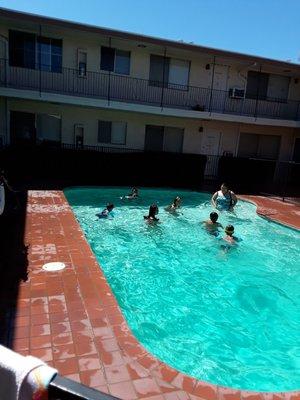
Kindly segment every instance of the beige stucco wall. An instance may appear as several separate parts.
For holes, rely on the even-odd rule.
[[[230,123],[218,121],[204,121],[191,119],[152,115],[139,113],[97,109],[47,103],[34,101],[18,100],[8,100],[8,110],[55,114],[62,116],[62,141],[65,143],[74,144],[74,124],[82,124],[84,127],[84,145],[98,145],[97,139],[98,131],[98,120],[119,121],[127,122],[127,141],[125,147],[139,149],[144,149],[145,133],[145,125],[158,125],[176,127],[184,129],[184,134],[183,153],[201,153],[201,143],[205,135],[210,131],[214,129],[221,133],[219,154],[223,154],[224,151],[231,152],[235,155],[237,151],[240,132],[243,132],[268,135],[277,135],[281,136],[281,145],[279,158],[283,160],[288,160],[292,152],[295,136],[300,130],[296,130],[292,128],[261,126],[246,124]],[[4,105],[3,101],[0,101],[0,108],[3,109]]]
[[[147,44],[146,48],[140,48],[137,42],[113,38],[110,41],[108,37],[98,34],[59,28],[57,29],[53,26],[38,25],[22,21],[18,22],[16,21],[9,23],[3,20],[0,24],[0,35],[8,37],[8,29],[18,29],[55,38],[59,38],[63,39],[63,66],[70,68],[77,68],[77,60],[78,48],[87,51],[87,68],[89,71],[100,72],[100,51],[101,45],[114,47],[120,49],[131,51],[131,57],[130,76],[142,79],[149,79],[150,54],[154,54],[163,55],[165,50],[168,57],[177,58],[190,61],[190,66],[189,85],[204,88],[210,88],[212,81],[212,72],[213,68],[207,69],[204,67],[208,64],[212,64],[213,60],[212,56],[189,51],[182,50],[170,47],[166,49],[158,45]],[[225,90],[235,87],[244,88],[246,84],[247,70],[253,68],[249,63],[231,59],[216,59],[217,65],[223,65],[228,67]],[[300,77],[292,77],[290,87],[289,98],[295,100],[300,100]],[[295,79],[299,78],[299,82],[295,84]]]

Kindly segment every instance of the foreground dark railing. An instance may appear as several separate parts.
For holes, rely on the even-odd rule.
[[[117,400],[117,398],[107,394],[103,393],[74,381],[57,375],[52,381],[49,386],[48,393],[48,399],[51,400]]]
[[[292,120],[300,120],[300,102],[292,100],[281,100],[269,98],[265,100],[244,98],[233,98],[229,96],[229,91],[214,90],[192,86],[185,86],[167,83],[155,82],[144,79],[140,79],[127,76],[105,73],[87,71],[85,76],[80,76],[78,69],[62,68],[60,73],[10,66],[8,60],[0,59],[0,86],[4,87],[53,93],[102,99],[109,101],[117,101],[164,107],[178,108],[206,112],[212,112],[253,117]]]

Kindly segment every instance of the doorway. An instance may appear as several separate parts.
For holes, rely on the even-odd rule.
[[[10,111],[10,135],[11,143],[15,145],[24,145],[24,144],[28,145],[36,143],[36,133],[35,118],[35,114],[24,112],[14,111]]]
[[[201,146],[201,154],[207,155],[207,159],[206,166],[204,174],[206,178],[210,178],[212,179],[217,177],[218,171],[218,166],[219,152],[221,140],[221,136],[222,136],[221,132],[215,129],[207,129],[204,133]]]

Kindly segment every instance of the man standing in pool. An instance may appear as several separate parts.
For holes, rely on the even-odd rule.
[[[215,192],[211,199],[211,202],[214,207],[221,211],[223,210],[228,211],[233,211],[234,206],[237,204],[237,198],[234,192],[229,189],[227,184],[223,183],[219,191]]]

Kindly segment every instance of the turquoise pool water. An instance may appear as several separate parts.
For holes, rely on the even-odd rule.
[[[300,389],[300,361],[299,334],[300,330],[299,261],[299,251],[300,233],[258,217],[252,204],[240,201],[236,207],[236,216],[225,213],[220,214],[219,220],[224,226],[229,223],[235,226],[236,235],[242,239],[237,247],[225,253],[221,247],[221,240],[207,234],[200,224],[212,210],[207,194],[195,192],[148,189],[141,190],[141,199],[122,201],[119,197],[129,192],[129,188],[73,188],[64,192],[117,298],[121,308],[133,332],[147,350],[168,364],[185,373],[212,383],[237,388],[262,391],[284,391]],[[158,202],[160,223],[156,226],[148,225],[143,218],[151,203]],[[176,195],[183,197],[182,214],[176,217],[163,210]],[[114,219],[99,220],[94,215],[103,209],[107,202],[113,202],[116,206]]]

